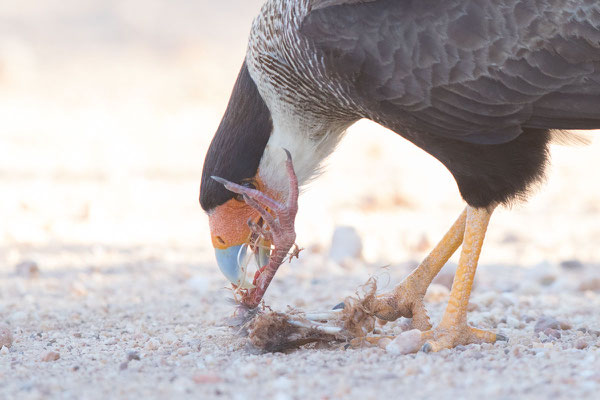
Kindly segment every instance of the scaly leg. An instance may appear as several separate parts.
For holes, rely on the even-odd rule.
[[[441,321],[437,327],[422,334],[422,339],[427,341],[421,349],[426,352],[436,351],[461,345],[465,345],[473,343],[493,343],[497,340],[508,340],[501,335],[471,327],[467,323],[467,308],[480,253],[492,211],[480,208],[475,208],[467,206],[466,226],[459,265],[454,279],[449,301]]]
[[[415,270],[400,283],[392,292],[378,296],[374,304],[369,307],[380,320],[393,321],[401,317],[412,318],[413,327],[423,331],[431,329],[431,325],[423,301],[424,296],[431,282],[452,255],[462,243],[465,231],[465,225],[467,217],[467,209],[465,209],[450,229],[439,243]]]

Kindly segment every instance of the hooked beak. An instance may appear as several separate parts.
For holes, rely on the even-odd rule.
[[[225,277],[235,286],[244,289],[249,289],[254,288],[254,285],[248,281],[247,272],[247,268],[249,261],[247,254],[248,244],[233,246],[223,249],[215,248],[215,252],[218,266]],[[270,245],[264,244],[257,247],[253,254],[258,268],[261,268],[269,263],[270,251]]]
[[[239,286],[243,279],[243,272],[238,261],[238,256],[245,257],[247,246],[245,245],[238,245],[223,249],[216,248],[215,251],[217,262],[219,268],[225,277],[232,283],[237,286]]]

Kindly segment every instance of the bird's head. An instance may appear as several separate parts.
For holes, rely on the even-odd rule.
[[[202,207],[208,214],[211,235],[218,265],[223,274],[237,287],[251,286],[245,280],[245,272],[241,266],[249,247],[254,252],[258,266],[263,266],[268,262],[270,243],[266,242],[256,243],[259,239],[249,226],[249,222],[260,226],[263,222],[258,212],[247,204],[241,196],[226,189],[223,185],[211,177],[216,176],[237,184],[259,190],[275,199],[285,198],[285,194],[270,185],[261,178],[258,169],[273,128],[270,113],[244,63],[235,85],[226,111],[208,150],[204,164],[200,192],[200,202]]]
[[[254,253],[256,265],[261,267],[267,264],[269,260],[271,242],[251,230],[251,225],[262,227],[264,222],[258,211],[248,205],[241,195],[234,194],[232,198],[208,211],[211,238],[219,268],[228,280],[237,287],[244,289],[252,288],[252,284],[248,281],[245,268],[248,250]],[[240,182],[242,186],[266,192],[271,192],[257,179]]]

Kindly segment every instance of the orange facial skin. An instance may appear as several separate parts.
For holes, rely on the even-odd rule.
[[[256,222],[260,217],[259,213],[243,201],[239,201],[234,198],[219,206],[214,209],[209,216],[209,223],[213,247],[219,249],[225,249],[229,247],[243,244],[247,242],[250,236],[251,231],[247,223],[249,219]]]
[[[256,223],[260,218],[260,214],[242,200],[241,201],[234,198],[215,208],[209,215],[209,225],[213,247],[217,249],[222,249],[247,243],[251,235],[251,231],[247,223],[249,219]],[[255,185],[256,189],[265,192],[277,200],[280,196],[267,189],[260,178],[258,172],[255,177],[250,181]]]

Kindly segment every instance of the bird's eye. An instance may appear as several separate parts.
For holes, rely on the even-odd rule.
[[[244,181],[239,184],[242,186],[252,189],[256,189],[256,187],[254,183],[250,181]],[[235,197],[234,195],[235,200],[242,202],[244,201],[243,196],[244,195],[239,194],[235,194]]]

